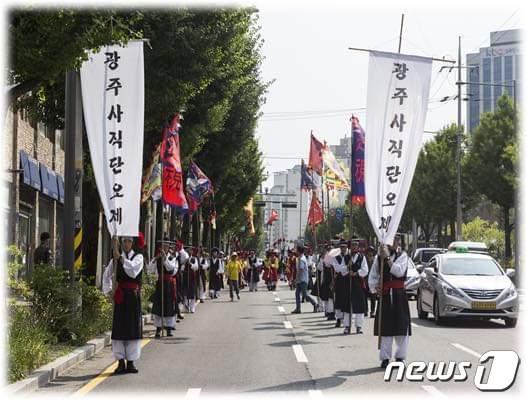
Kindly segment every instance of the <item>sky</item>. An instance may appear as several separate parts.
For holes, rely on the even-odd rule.
[[[366,109],[368,53],[347,50],[349,46],[396,52],[398,48],[401,18],[404,13],[401,53],[457,60],[458,39],[461,35],[462,63],[466,63],[465,54],[475,52],[489,44],[491,31],[520,28],[524,11],[514,4],[506,3],[500,8],[460,8],[452,7],[436,9],[426,8],[353,8],[331,3],[327,8],[317,4],[307,8],[267,6],[263,2],[259,7],[264,60],[261,71],[264,81],[274,81],[268,91],[257,130],[260,148],[264,155],[264,165],[268,177],[263,186],[270,188],[273,184],[272,173],[290,168],[308,155],[310,130],[318,138],[337,145],[340,139],[351,132],[349,119],[354,113],[365,127]],[[457,122],[457,101],[439,102],[444,96],[457,94],[457,71],[440,70],[444,63],[434,62],[431,77],[430,101],[424,131],[436,131],[449,124]],[[466,103],[463,103],[462,123],[465,123]],[[425,133],[425,140],[432,138],[434,133]],[[295,159],[278,159],[274,157],[290,157]]]

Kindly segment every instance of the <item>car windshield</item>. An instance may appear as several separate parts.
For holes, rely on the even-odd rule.
[[[428,263],[433,256],[440,253],[440,251],[436,250],[425,250],[427,251],[423,251],[421,259],[423,263]]]
[[[503,275],[497,264],[492,259],[482,258],[448,258],[442,264],[441,269],[441,273],[447,275],[461,275],[484,276],[496,276]]]

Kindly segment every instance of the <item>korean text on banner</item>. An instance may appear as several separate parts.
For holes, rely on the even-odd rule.
[[[394,53],[370,52],[368,79],[367,118],[365,145],[365,186],[366,208],[375,232],[380,242],[384,244],[391,244],[398,228],[404,209],[421,146],[429,95],[431,70],[431,59]]]
[[[110,235],[137,236],[139,228],[143,149],[144,105],[144,74],[143,45],[142,41],[131,41],[126,46],[114,45],[102,47],[99,52],[89,54],[88,61],[84,62],[80,71],[84,116],[94,174],[99,194],[104,210]]]

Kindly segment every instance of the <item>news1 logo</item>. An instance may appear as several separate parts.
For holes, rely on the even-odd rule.
[[[402,362],[391,362],[385,371],[384,377],[384,381],[391,381],[393,372],[395,372],[395,380],[400,382],[404,379],[411,381],[424,381],[425,377],[430,382],[444,381],[443,382],[455,381],[462,382],[468,380],[468,375],[467,371],[472,367],[472,363],[467,361],[459,362],[452,361],[448,362],[437,362],[433,361],[429,362],[416,361],[411,363],[407,366]],[[504,391],[510,388],[514,384],[520,363],[520,359],[517,353],[513,351],[488,351],[480,357],[479,364],[476,369],[474,380],[474,385],[481,391]]]

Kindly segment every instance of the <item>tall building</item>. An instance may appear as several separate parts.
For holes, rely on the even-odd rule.
[[[497,99],[506,91],[513,96],[512,88],[497,86],[484,86],[470,83],[478,82],[483,83],[497,83],[511,85],[515,79],[517,91],[516,96],[518,102],[520,98],[519,90],[521,79],[521,30],[515,29],[494,32],[490,32],[490,46],[479,49],[478,53],[467,54],[466,64],[468,68],[467,102],[467,124],[469,133],[473,131],[479,124],[481,113],[494,111]]]
[[[266,223],[273,208],[278,212],[279,218],[271,227],[266,227],[267,237],[266,242],[271,245],[279,239],[284,238],[288,247],[293,247],[295,241],[304,236],[305,228],[307,224],[307,214],[309,205],[308,198],[308,192],[300,192],[301,165],[295,165],[294,167],[285,171],[275,172],[274,175],[273,186],[270,191],[271,196],[267,196],[266,200],[270,201],[266,207],[264,215]],[[281,208],[281,201],[292,202],[297,202],[297,208]],[[277,194],[288,194],[292,196],[280,196]]]

